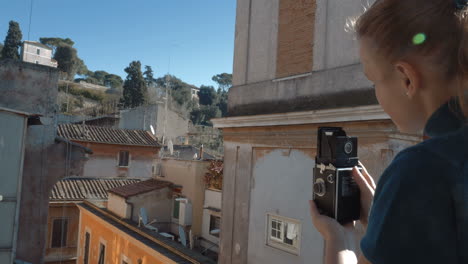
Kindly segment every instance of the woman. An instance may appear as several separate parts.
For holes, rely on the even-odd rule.
[[[356,248],[354,225],[341,226],[335,220],[319,214],[315,205],[311,200],[311,214],[313,223],[326,240],[325,263],[449,263],[468,263],[468,142],[467,109],[464,98],[468,71],[468,9],[466,0],[379,0],[353,23],[360,45],[360,57],[367,78],[374,83],[377,98],[384,111],[388,113],[400,131],[404,133],[417,133],[423,129],[428,139],[399,153],[382,175],[376,188],[370,175],[364,169],[362,174],[354,169],[354,177],[361,190],[361,223],[367,230],[361,242],[362,255],[358,256],[351,250]]]

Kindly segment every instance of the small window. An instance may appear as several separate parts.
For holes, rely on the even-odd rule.
[[[301,225],[299,221],[283,217],[268,214],[267,220],[268,222],[267,244],[270,246],[292,253],[297,254],[299,253],[299,248],[301,229]]]
[[[39,60],[38,62],[36,59],[35,64],[39,64]]]
[[[179,219],[179,213],[180,205],[180,201],[176,201],[174,198],[173,205],[173,218],[175,219]]]
[[[105,256],[105,245],[101,243],[100,244],[99,255],[98,264],[104,264]]]
[[[210,234],[216,237],[219,237],[220,231],[220,225],[221,219],[219,216],[211,215],[210,216]]]
[[[84,256],[84,264],[88,264],[89,258],[90,239],[90,233],[86,232],[85,235],[85,239]]]
[[[129,163],[129,151],[120,151],[119,154],[119,166],[122,167],[128,167]]]
[[[68,223],[68,219],[55,219],[54,221],[53,219],[52,234],[52,242],[51,247],[54,248],[61,248],[66,246],[67,237]]]
[[[37,55],[40,55],[40,49],[37,49]]]

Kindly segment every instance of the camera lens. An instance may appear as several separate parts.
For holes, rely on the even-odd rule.
[[[324,196],[326,192],[325,181],[324,183],[323,179],[317,179],[315,183],[314,184],[313,189],[315,194],[319,196]]]
[[[352,142],[348,141],[349,142],[345,143],[344,148],[344,152],[349,155],[353,150],[353,146]]]

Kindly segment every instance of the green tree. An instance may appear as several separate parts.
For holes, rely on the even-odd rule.
[[[54,55],[54,59],[58,62],[58,69],[65,73],[67,79],[72,81],[74,77],[77,72],[77,69],[79,65],[79,58],[78,58],[76,49],[68,45],[61,45],[63,46],[58,46]]]
[[[0,60],[2,56],[1,57],[1,52],[3,48],[3,44],[0,43]]]
[[[218,87],[222,89],[222,90],[226,90],[230,88],[232,85],[232,74],[224,73],[220,73],[222,74],[218,74],[212,77],[212,80],[218,84]]]
[[[214,105],[201,105],[200,107],[193,109],[191,113],[190,114],[190,118],[193,124],[197,125],[212,126],[212,124],[210,120],[213,118],[220,117],[221,115],[220,111],[218,107]]]
[[[120,100],[124,107],[136,107],[141,105],[145,103],[147,88],[146,83],[141,70],[141,65],[140,61],[132,61],[126,69],[125,67],[125,72],[128,74],[124,83],[123,90],[123,98]]]
[[[200,88],[200,91],[198,92],[199,102],[202,105],[212,105],[216,100],[216,92],[213,86],[206,86],[202,85]]]
[[[143,73],[144,77],[145,80],[148,87],[152,86],[155,80],[154,77],[153,71],[151,66],[146,65],[145,68],[145,72]]]
[[[117,75],[113,74],[107,74],[104,78],[104,85],[111,88],[116,89],[121,88],[123,84],[123,81],[121,77]]]
[[[228,112],[227,110],[228,102],[228,92],[219,88],[218,87],[217,96],[217,102],[216,104],[221,112],[221,117],[223,117],[227,116]]]
[[[78,58],[76,68],[77,72],[76,73],[80,75],[86,75],[89,71],[87,67],[82,59]]]
[[[188,84],[184,82],[180,79],[174,76],[170,75],[165,75],[165,76],[155,79],[156,86],[163,87],[170,87],[171,91],[171,96],[178,104],[182,106],[190,104],[192,100],[191,91],[195,86]]]
[[[55,37],[51,37],[53,38],[41,38],[39,39],[40,43],[41,43],[50,47],[55,51],[57,47],[65,45],[72,46],[76,43],[69,38],[66,38],[66,39]]]
[[[20,29],[20,27],[18,23],[14,21],[10,21],[9,24],[9,29],[6,37],[4,42],[4,46],[1,52],[1,56],[3,60],[8,58],[12,59],[19,60],[20,56],[19,53],[19,49],[22,43],[22,33]]]

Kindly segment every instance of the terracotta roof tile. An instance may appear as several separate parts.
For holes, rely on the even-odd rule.
[[[110,192],[116,194],[125,198],[129,198],[129,197],[144,193],[159,189],[164,189],[162,188],[168,187],[172,185],[173,184],[169,182],[152,179],[144,181],[142,181],[134,184],[122,186],[107,190]]]
[[[86,199],[90,199],[107,200],[108,197],[107,190],[114,188],[131,184],[137,183],[141,181],[140,179],[116,179],[94,178],[71,178],[62,180],[56,183],[52,189],[50,196],[50,201],[81,201]]]
[[[158,142],[156,137],[152,136],[150,132],[143,130],[136,130],[120,129],[116,128],[95,126],[76,124],[63,124],[58,126],[58,136],[71,140],[89,142],[109,144],[144,146],[160,147],[161,146]]]

